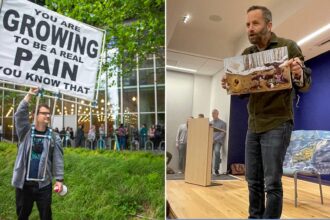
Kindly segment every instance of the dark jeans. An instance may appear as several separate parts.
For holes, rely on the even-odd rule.
[[[145,136],[140,136],[140,147],[141,149],[145,149],[145,142],[147,141],[147,137]]]
[[[119,139],[120,150],[125,150],[126,148],[126,136],[119,136],[118,140]]]
[[[283,196],[282,182],[281,182],[283,171],[282,167],[287,148],[289,144],[292,130],[292,122],[286,122],[276,128],[262,133],[254,133],[248,130],[246,138],[245,158],[246,172],[246,179],[248,183],[249,195],[249,218],[262,218],[266,219],[275,218],[280,218],[282,212]],[[267,195],[265,204],[265,192]]]
[[[29,215],[31,214],[34,202],[35,200],[39,211],[39,216],[41,220],[51,220],[52,218],[51,206],[52,198],[52,183],[47,186],[43,188],[39,189],[37,184],[33,184],[35,185],[24,185],[23,189],[20,189],[16,188],[16,212],[19,220],[25,220],[29,219]]]

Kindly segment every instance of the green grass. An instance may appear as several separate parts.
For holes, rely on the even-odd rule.
[[[66,148],[64,153],[65,169],[65,183],[68,188],[68,195],[61,197],[53,192],[53,201],[52,205],[53,219],[57,220],[82,219],[137,219],[137,215],[155,219],[164,219],[164,156],[141,152],[90,151],[91,150]],[[11,185],[11,180],[14,162],[16,155],[16,145],[0,142],[0,220],[17,219],[15,211],[15,190]],[[39,219],[35,203],[30,219]]]

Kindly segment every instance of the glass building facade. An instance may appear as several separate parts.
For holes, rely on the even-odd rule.
[[[115,129],[121,124],[128,128],[133,128],[139,131],[144,123],[148,129],[153,125],[159,125],[163,128],[165,124],[165,66],[164,57],[160,57],[156,55],[150,55],[146,61],[140,63],[129,73],[121,76],[119,72],[108,78],[108,73],[104,73],[99,82],[100,82],[97,91],[97,101],[92,107],[90,103],[81,99],[65,95],[61,95],[61,99],[56,102],[55,112],[53,122],[53,128],[57,127],[60,130],[67,127],[72,127],[75,133],[78,125],[83,125],[85,136],[86,136],[91,125],[95,125],[97,129],[103,124],[105,125],[106,136],[110,138],[114,136]],[[0,122],[3,128],[3,138],[10,141],[17,141],[17,138],[14,125],[14,114],[19,103],[26,94],[18,91],[27,91],[27,88],[11,84],[0,83],[0,92],[1,96],[0,101]],[[51,93],[45,92],[46,96],[42,97],[40,103],[47,103],[53,110],[54,100]]]

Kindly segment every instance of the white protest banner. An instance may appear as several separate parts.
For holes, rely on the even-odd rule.
[[[22,85],[30,85],[42,87],[46,90],[57,92],[57,91],[80,98],[89,100],[93,100],[97,73],[99,57],[102,47],[103,32],[97,29],[59,14],[33,3],[23,0],[3,0],[3,3],[0,16],[0,79]]]

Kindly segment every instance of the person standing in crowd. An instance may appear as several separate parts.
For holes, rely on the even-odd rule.
[[[0,141],[2,141],[3,131],[3,127],[0,123]]]
[[[222,120],[219,117],[219,111],[216,109],[215,108],[212,112],[212,117],[213,119],[210,124],[215,128],[213,134],[213,156],[214,154],[213,167],[214,173],[217,175],[219,175],[219,171],[221,160],[221,148],[224,144],[225,137],[226,131],[226,123]]]
[[[74,132],[72,127],[70,127],[69,131],[71,144],[73,147],[75,143],[74,142]]]
[[[99,128],[99,148],[104,149],[105,147],[105,129],[104,124],[101,124]]]
[[[155,149],[159,149],[160,151],[161,147],[160,144],[163,139],[164,141],[164,135],[163,131],[162,126],[158,124],[157,126],[156,124],[155,137],[154,141],[155,143]]]
[[[187,119],[186,123],[179,125],[177,132],[176,139],[176,147],[179,153],[179,169],[178,173],[185,173],[186,155],[187,139],[187,135],[188,129],[187,131],[188,125],[188,121]]]
[[[155,130],[155,125],[154,124],[152,125],[151,126],[148,131],[148,135],[149,139],[153,144],[155,147],[155,134],[156,128]]]
[[[127,125],[124,126],[125,132],[125,145],[127,149],[131,149],[129,147],[129,131],[127,130],[129,130],[127,126]]]
[[[80,124],[78,127],[77,131],[76,132],[76,147],[83,146],[84,146],[84,141],[85,137],[84,136],[84,128],[83,124]]]
[[[128,134],[129,132],[130,143],[131,149],[133,149],[138,150],[139,148],[139,137],[138,133],[139,133],[138,131],[132,123],[130,126],[129,124]]]
[[[65,139],[66,145],[64,146],[71,147],[70,134],[70,127],[67,127],[66,130]]]
[[[99,138],[103,140],[105,139],[105,129],[104,124],[101,124],[99,128],[99,135],[100,137]]]
[[[66,140],[66,131],[64,127],[63,127],[59,134],[62,141],[63,146],[66,147],[67,146],[66,143],[67,145]]]
[[[46,220],[52,219],[51,202],[52,204],[52,178],[57,179],[54,185],[61,193],[63,186],[64,172],[63,151],[61,139],[58,134],[54,132],[47,126],[50,121],[51,112],[49,107],[44,104],[39,105],[37,109],[36,116],[33,115],[34,123],[31,125],[29,121],[29,103],[33,94],[39,93],[37,88],[31,88],[29,92],[20,103],[15,114],[15,125],[19,141],[18,152],[16,158],[12,180],[12,184],[16,189],[16,212],[19,219],[28,219],[32,211],[34,202],[36,202],[39,213],[39,219]]]
[[[118,135],[118,139],[119,145],[120,150],[125,150],[126,148],[126,129],[125,129],[123,124],[120,124],[120,128],[119,126],[117,133]]]
[[[282,186],[283,162],[290,140],[293,124],[293,98],[296,91],[304,92],[309,89],[311,82],[311,70],[305,67],[303,63],[304,57],[298,45],[294,41],[278,37],[272,32],[272,16],[271,12],[268,8],[261,6],[251,6],[247,11],[246,29],[249,41],[252,45],[244,50],[243,55],[286,46],[288,50],[289,62],[286,64],[290,66],[293,82],[293,89],[282,90],[269,92],[254,93],[249,95],[248,110],[249,115],[248,124],[248,130],[246,136],[245,156],[246,178],[248,183],[249,195],[249,218],[259,218],[268,219],[281,217],[283,202],[283,190]],[[227,88],[227,81],[225,77],[222,80],[222,88]]]
[[[147,137],[148,131],[146,127],[146,124],[143,124],[141,129],[140,130],[140,148],[145,149],[145,144],[147,140]]]
[[[88,133],[88,139],[90,143],[90,149],[95,149],[95,144],[96,134],[95,125],[92,125]]]
[[[59,129],[56,127],[53,131],[57,133],[58,135],[59,133]]]

